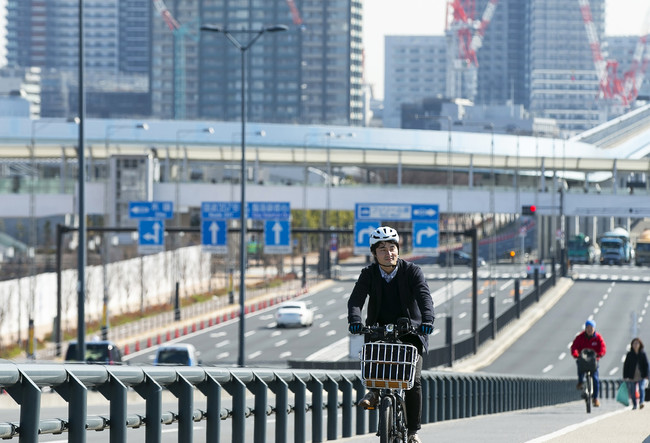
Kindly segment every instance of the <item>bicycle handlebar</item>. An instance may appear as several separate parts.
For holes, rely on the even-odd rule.
[[[375,339],[400,339],[407,335],[425,335],[420,332],[418,328],[416,328],[409,324],[407,325],[398,325],[392,324],[382,325],[378,325],[367,326],[363,326],[359,332],[355,335],[370,335],[375,337]]]

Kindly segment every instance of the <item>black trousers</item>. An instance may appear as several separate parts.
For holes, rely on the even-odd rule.
[[[413,387],[405,393],[406,415],[407,416],[408,430],[412,432],[419,430],[421,426],[422,396],[421,376],[422,364],[422,358],[421,354],[417,361],[416,368],[415,379]]]

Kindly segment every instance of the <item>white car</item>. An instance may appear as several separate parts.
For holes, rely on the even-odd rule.
[[[301,301],[292,301],[283,303],[279,306],[276,315],[277,327],[302,326],[310,326],[313,324],[314,316],[313,311],[307,307],[306,303]]]
[[[198,358],[198,353],[193,345],[182,343],[177,343],[175,344],[161,345],[157,350],[154,362],[154,366],[173,365],[195,366],[202,363]]]

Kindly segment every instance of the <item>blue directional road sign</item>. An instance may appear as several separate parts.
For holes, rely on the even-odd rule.
[[[413,222],[413,252],[437,254],[438,250],[439,229],[439,225],[437,221],[429,221],[425,222]]]
[[[379,225],[379,221],[355,221],[354,228],[354,253],[357,255],[370,255],[369,242],[370,235]]]
[[[291,254],[291,233],[289,220],[284,220],[265,220],[264,225],[264,254]]]
[[[164,252],[164,220],[139,220],[138,225],[138,252],[142,254]]]
[[[237,219],[241,217],[241,204],[238,202],[201,202],[201,219],[216,219],[220,220]]]
[[[203,251],[218,254],[228,254],[227,235],[227,220],[203,219],[201,221],[201,242]]]
[[[435,220],[439,220],[438,204],[433,205],[413,204],[412,207],[412,220],[429,220],[427,221]]]
[[[136,219],[169,219],[173,218],[173,202],[169,201],[131,201],[129,204],[129,217]]]
[[[247,218],[257,220],[288,220],[290,217],[290,202],[249,202],[247,205]]]

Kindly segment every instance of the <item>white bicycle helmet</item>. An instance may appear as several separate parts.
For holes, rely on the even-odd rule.
[[[383,226],[378,228],[371,234],[369,239],[370,247],[380,242],[387,241],[394,242],[399,245],[399,235],[396,230],[387,226]]]

